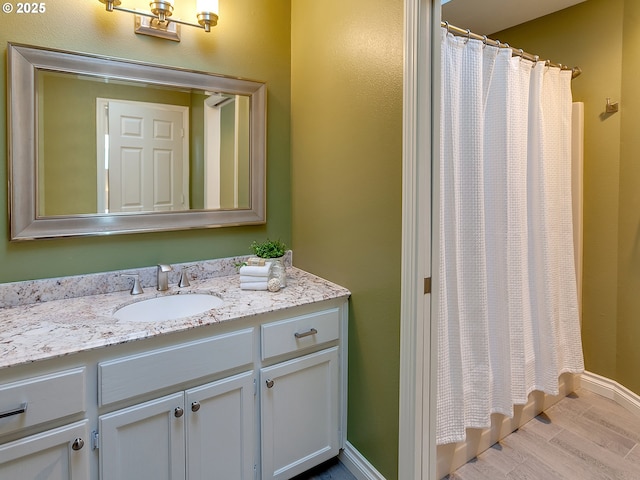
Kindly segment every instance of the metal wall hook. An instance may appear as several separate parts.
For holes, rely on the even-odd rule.
[[[619,106],[618,102],[611,103],[611,97],[607,97],[606,102],[607,100],[605,111],[607,113],[614,113],[618,112],[619,108]]]

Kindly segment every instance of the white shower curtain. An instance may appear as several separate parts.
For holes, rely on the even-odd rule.
[[[510,49],[489,46],[480,41],[455,36],[442,29],[442,74],[440,184],[440,238],[438,316],[437,444],[465,441],[465,428],[489,428],[493,412],[513,417],[513,404],[524,404],[533,389],[557,395],[559,374],[566,372],[580,373],[583,369],[573,249],[571,194],[571,73],[512,56]]]

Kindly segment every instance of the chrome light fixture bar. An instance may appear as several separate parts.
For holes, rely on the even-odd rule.
[[[196,12],[197,24],[175,19],[169,20],[173,13],[174,8],[173,4],[175,0],[153,0],[149,3],[150,13],[140,11],[121,7],[122,0],[98,0],[104,5],[107,12],[119,11],[134,14],[135,19],[134,27],[135,33],[148,35],[180,42],[180,25],[184,25],[204,29],[205,32],[210,32],[212,27],[217,25],[218,19],[218,0],[198,0],[197,5]]]

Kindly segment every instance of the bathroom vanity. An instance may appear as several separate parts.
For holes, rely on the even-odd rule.
[[[169,290],[161,293],[148,286],[140,296],[121,291],[9,306],[0,310],[0,479],[25,479],[29,478],[117,480],[134,479],[287,479],[337,455],[346,437],[346,363],[348,290],[290,266],[287,287],[276,293],[241,291],[237,274],[198,278],[182,290],[173,283]],[[156,321],[152,319],[116,320],[112,312],[126,304],[159,296],[206,293],[218,296],[223,302],[212,310],[184,318]]]

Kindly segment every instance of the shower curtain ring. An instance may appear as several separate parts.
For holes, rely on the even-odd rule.
[[[448,21],[444,21],[445,27],[448,35],[450,32],[450,25]]]
[[[521,60],[522,59],[524,55],[524,51],[521,47],[519,50],[519,55]]]
[[[485,35],[482,36],[483,40],[483,48],[487,46],[488,37]]]
[[[471,37],[470,38],[471,33],[470,29],[466,29],[466,33],[467,33],[466,37],[465,44],[469,41]]]

